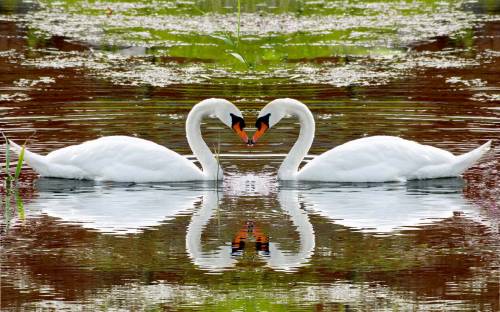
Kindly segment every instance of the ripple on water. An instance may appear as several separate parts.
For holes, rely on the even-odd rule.
[[[250,150],[216,121],[207,120],[201,127],[209,146],[221,146],[221,163],[227,175],[221,184],[118,184],[99,182],[37,179],[27,166],[23,169],[21,188],[25,212],[12,202],[12,214],[1,216],[2,246],[2,305],[4,309],[111,310],[185,309],[192,310],[296,309],[357,310],[498,310],[498,196],[499,192],[498,147],[461,179],[375,185],[288,183],[276,181],[276,171],[299,133],[296,119],[285,119]],[[497,15],[485,16],[461,10],[462,1],[361,2],[357,1],[291,1],[286,9],[277,1],[265,6],[245,2],[240,46],[251,66],[243,65],[226,51],[233,49],[221,36],[236,29],[234,7],[214,9],[215,13],[201,14],[194,6],[207,11],[218,2],[160,1],[137,3],[118,1],[73,1],[65,7],[43,1],[40,10],[23,15],[0,16],[0,74],[0,129],[20,143],[30,136],[29,149],[42,153],[104,135],[125,134],[152,140],[183,154],[189,154],[183,123],[192,104],[205,97],[225,97],[237,103],[251,126],[260,108],[276,97],[295,97],[309,105],[318,123],[311,153],[316,155],[349,140],[369,135],[391,134],[463,154],[488,139],[497,139],[499,117],[497,69],[499,53],[495,51]]]

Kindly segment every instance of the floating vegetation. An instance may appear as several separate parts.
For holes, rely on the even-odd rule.
[[[31,59],[21,60],[23,65],[54,69],[71,68],[84,71],[92,76],[107,79],[118,85],[148,85],[162,87],[174,84],[203,83],[216,83],[222,79],[226,82],[230,79],[247,83],[262,83],[268,80],[275,81],[279,79],[281,83],[293,84],[298,83],[319,83],[342,87],[352,85],[359,85],[363,86],[385,84],[393,80],[406,77],[413,71],[431,68],[441,69],[446,68],[461,68],[475,66],[488,61],[488,56],[479,54],[475,59],[468,59],[460,56],[455,52],[445,52],[406,53],[396,52],[385,55],[381,55],[346,57],[324,62],[320,65],[308,62],[299,62],[295,64],[285,63],[278,67],[271,67],[266,71],[258,70],[239,55],[231,56],[237,58],[241,57],[241,63],[246,63],[245,67],[239,70],[230,70],[201,62],[191,62],[181,65],[175,61],[159,60],[152,62],[150,56],[132,56],[103,51],[88,51],[86,52],[51,52],[45,55]],[[23,101],[31,99],[26,95],[18,93],[12,95],[0,95],[0,101]],[[22,79],[13,83],[18,86],[23,85],[48,83],[48,81],[31,81]]]
[[[476,93],[478,94],[474,94],[470,99],[481,102],[496,102],[500,101],[500,94],[496,94],[480,93]]]
[[[63,36],[83,41],[110,44],[129,44],[137,37],[144,37],[144,33],[150,32],[151,43],[160,43],[166,39],[174,39],[178,41],[191,40],[195,37],[219,33],[241,33],[242,38],[282,34],[292,34],[309,33],[317,36],[317,40],[321,41],[321,34],[340,30],[340,34],[348,37],[352,34],[364,47],[369,43],[382,43],[387,46],[401,46],[413,42],[426,40],[435,36],[452,34],[472,26],[477,17],[460,10],[464,1],[424,1],[400,2],[376,1],[368,4],[355,1],[328,1],[306,2],[300,10],[292,8],[278,12],[253,8],[245,6],[247,12],[239,13],[237,0],[230,12],[224,10],[196,11],[197,3],[191,2],[192,10],[179,10],[179,4],[173,1],[169,2],[130,3],[123,1],[68,1],[68,5],[52,5],[51,1],[40,1],[42,9],[27,16],[31,27],[44,34]],[[111,10],[113,14],[107,15],[105,10]]]
[[[269,78],[273,84],[277,78],[282,83],[321,83],[340,87],[352,85],[380,85],[418,68],[453,68],[479,65],[477,58],[466,58],[446,52],[414,51],[408,48],[416,43],[429,42],[440,36],[446,36],[461,42],[465,54],[471,43],[470,29],[481,22],[497,18],[462,10],[466,1],[415,1],[407,2],[375,1],[367,3],[347,0],[337,1],[284,2],[273,5],[264,1],[231,2],[173,1],[148,1],[141,3],[122,1],[57,1],[41,0],[39,10],[27,14],[23,19],[29,28],[29,39],[32,44],[33,56],[5,54],[9,58],[17,57],[26,65],[44,68],[82,68],[93,75],[110,80],[115,84],[148,85],[161,87],[173,84],[229,82],[264,83]],[[61,36],[78,44],[91,45],[91,50],[68,52],[38,49],[53,36]],[[480,57],[495,57],[491,51]]]
[[[0,102],[4,101],[9,102],[17,102],[28,101],[32,99],[27,95],[23,93],[15,92],[17,93],[9,94],[0,94]]]
[[[457,68],[461,68],[471,66],[480,66],[480,61],[476,59],[469,59],[458,56],[455,56],[456,52],[451,52],[447,51],[445,52],[429,52],[416,54],[405,62],[402,63],[402,66],[412,67],[419,68],[433,68],[438,69]]]
[[[324,83],[333,85],[337,87],[343,87],[353,85],[361,85],[365,86],[372,85],[379,85],[388,83],[393,78],[399,77],[401,73],[398,71],[379,71],[375,69],[370,69],[365,65],[357,63],[348,64],[343,66],[337,66],[332,63],[327,63],[322,67],[318,67],[307,65],[302,66],[298,68],[295,80],[300,83]]]
[[[54,83],[55,83],[55,79],[51,77],[39,77],[39,79],[34,80],[21,78],[13,83],[15,86],[23,88],[31,88],[42,85],[48,85]]]
[[[454,85],[462,85],[468,87],[481,87],[486,86],[487,82],[484,81],[479,78],[469,80],[463,79],[460,77],[454,76],[447,79],[446,80],[447,83]]]

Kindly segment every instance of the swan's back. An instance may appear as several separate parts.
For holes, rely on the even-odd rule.
[[[159,144],[138,138],[125,136],[109,136],[67,147],[51,152],[45,157],[50,166],[50,170],[44,176],[101,180],[106,180],[130,182],[158,182],[167,180],[174,181],[201,180],[202,172],[195,165],[184,157]]]
[[[397,137],[387,136],[372,136],[351,141],[336,147],[322,154],[306,164],[298,174],[298,178],[302,180],[354,182],[375,182],[396,181],[412,179],[434,178],[448,175],[447,171],[455,161],[457,157],[447,151]]]

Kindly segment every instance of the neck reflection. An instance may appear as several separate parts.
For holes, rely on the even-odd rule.
[[[221,242],[218,247],[210,251],[203,251],[202,235],[208,224],[214,216],[221,198],[215,193],[206,194],[200,209],[194,213],[188,228],[186,236],[186,250],[193,263],[201,269],[217,272],[233,268],[244,254],[254,249],[260,261],[273,270],[286,271],[294,271],[298,268],[307,264],[314,251],[315,243],[314,231],[307,214],[300,206],[297,192],[293,190],[279,191],[277,195],[282,212],[289,217],[294,229],[299,234],[298,251],[285,250],[280,244],[269,238],[273,236],[263,231],[260,223],[270,222],[264,218],[260,219],[256,217],[251,220],[245,220],[242,226],[234,230],[231,241]]]

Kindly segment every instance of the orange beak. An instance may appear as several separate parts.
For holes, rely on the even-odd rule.
[[[267,131],[268,127],[266,124],[263,123],[260,125],[260,129],[255,132],[253,136],[252,141],[254,143],[256,143],[259,138]]]
[[[236,122],[232,127],[236,134],[242,139],[244,143],[248,143],[249,141],[248,136],[245,131],[241,128],[241,126],[240,122]]]

